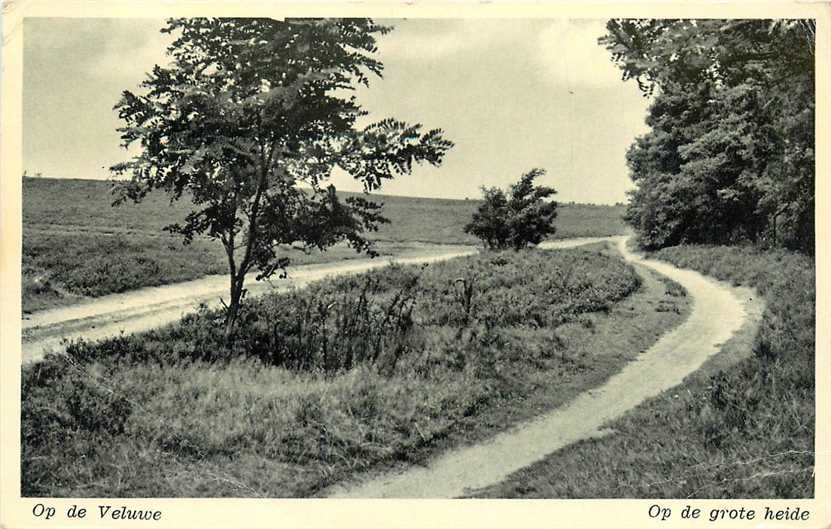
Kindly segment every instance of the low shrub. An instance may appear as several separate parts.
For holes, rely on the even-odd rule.
[[[357,276],[341,277],[312,285],[306,289],[251,300],[244,305],[237,338],[230,350],[225,344],[221,323],[224,317],[221,310],[202,310],[183,318],[179,324],[133,337],[119,337],[94,343],[80,341],[70,345],[67,353],[78,361],[118,358],[141,362],[149,360],[165,363],[182,359],[213,362],[251,356],[275,366],[308,371],[339,372],[360,364],[374,365],[384,372],[392,372],[403,356],[424,352],[435,345],[430,337],[442,335],[443,329],[453,329],[454,338],[481,336],[480,328],[528,327],[534,329],[559,326],[586,313],[604,311],[638,287],[640,279],[633,269],[615,258],[595,252],[562,252],[561,258],[551,260],[549,251],[490,253],[431,266],[392,266]],[[417,360],[405,361],[407,369],[418,369]],[[461,284],[470,285],[467,297],[460,294]]]

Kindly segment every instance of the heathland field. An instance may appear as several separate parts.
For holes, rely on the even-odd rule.
[[[167,327],[137,335],[71,344],[67,352],[24,367],[22,401],[22,492],[40,496],[308,496],[326,493],[327,487],[368,473],[408,467],[451,449],[477,442],[559,406],[600,385],[686,317],[690,303],[683,288],[661,276],[625,264],[609,246],[602,244],[577,250],[488,252],[429,266],[393,266],[362,275],[328,280],[300,290],[248,300],[234,346],[224,344],[221,313],[203,310]],[[749,326],[680,386],[648,401],[608,425],[606,437],[582,440],[474,495],[496,497],[809,497],[813,494],[815,265],[810,255],[745,246],[677,246],[652,253],[652,257],[757,290],[768,304],[757,326]],[[199,239],[188,247],[160,230],[184,211],[158,195],[137,206],[110,208],[107,182],[24,180],[24,308],[31,310],[145,286],[226,272],[220,245]],[[391,255],[437,244],[471,244],[461,229],[478,202],[383,197],[392,223],[374,234],[381,254]],[[559,212],[557,237],[621,233],[620,208],[563,205]],[[291,251],[298,263],[351,258],[351,250],[336,247],[323,255]]]
[[[412,84],[394,72],[413,72],[374,40],[388,31],[368,19],[268,20],[181,18],[168,20],[172,62],[147,74],[138,94],[123,86],[116,108],[123,147],[143,151],[113,171],[153,191],[140,203],[113,207],[115,182],[23,177],[20,489],[24,497],[703,498],[814,499],[816,445],[815,20],[598,20],[578,28],[609,53],[617,73],[589,60],[559,100],[541,86],[563,72],[518,70],[539,60],[517,61],[462,20],[450,26],[410,25],[400,33],[404,45],[444,31],[465,41],[464,51],[440,58]],[[449,161],[446,180],[515,175],[531,160],[538,164],[505,189],[482,188],[481,201],[369,195],[389,222],[366,234],[366,214],[338,206],[333,192],[309,186],[338,165],[369,189],[425,163],[437,168]],[[113,125],[109,119],[85,119],[73,145],[63,143],[72,109],[89,116],[110,115],[116,92],[72,107],[46,96],[28,107],[25,164],[90,174],[82,162],[100,166]],[[60,65],[49,60],[71,56],[49,30],[49,46],[30,45],[29,85],[77,95],[116,85],[114,77],[85,84],[84,64]],[[479,93],[483,108],[446,98],[455,111],[421,113],[413,87],[427,93]],[[627,205],[553,204],[557,192],[543,184],[546,167],[556,173],[555,186],[574,197],[626,196]],[[365,109],[347,92],[383,70],[392,90]],[[550,122],[565,118],[601,142],[527,142],[551,136]],[[630,118],[614,124],[607,116],[624,108],[646,111],[646,126],[627,149],[618,140],[636,136]],[[637,84],[625,93],[604,84],[602,97],[579,80],[610,74]],[[289,280],[262,281],[253,267],[292,266]],[[520,30],[535,43],[551,29],[534,23]],[[108,23],[96,40],[115,43],[124,32]],[[178,223],[195,238],[190,245],[164,229]],[[424,126],[386,117],[387,112],[426,117]],[[493,71],[505,71],[504,82],[487,102]],[[283,238],[327,251],[270,245]],[[192,195],[219,206],[193,213]],[[341,241],[350,240],[380,260],[353,251]],[[85,38],[97,30],[87,23],[75,29]],[[299,186],[314,199],[299,201]],[[515,123],[526,132],[516,144]]]
[[[74,343],[67,352],[24,367],[22,424],[24,496],[306,496],[363,471],[413,464],[443,449],[480,440],[515,423],[561,405],[578,394],[600,384],[684,317],[688,304],[683,289],[624,263],[615,251],[602,244],[588,249],[489,253],[426,266],[393,266],[358,276],[331,279],[300,291],[263,296],[246,305],[236,343],[230,349],[224,345],[220,312],[202,311],[164,329],[92,343]]]
[[[163,227],[181,220],[189,210],[187,200],[171,204],[164,194],[149,195],[142,203],[111,207],[110,183],[103,181],[38,178],[25,178],[23,185],[23,310],[28,312],[79,301],[84,298],[196,278],[204,275],[228,273],[226,259],[221,245],[216,241],[198,240],[184,247],[181,240],[164,232]],[[376,199],[385,204],[384,215],[392,221],[370,235],[382,255],[391,255],[426,244],[475,244],[477,240],[461,231],[480,202],[473,200],[457,200],[380,196]],[[625,233],[625,227],[621,219],[623,207],[570,204],[562,204],[559,209],[556,238],[615,235]],[[359,257],[351,248],[335,247],[324,253],[306,253],[297,249],[285,249],[294,264],[316,263]]]

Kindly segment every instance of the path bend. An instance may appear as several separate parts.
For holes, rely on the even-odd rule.
[[[695,370],[741,327],[747,318],[743,304],[728,286],[690,270],[683,270],[664,262],[644,259],[628,250],[625,236],[560,240],[542,243],[545,249],[570,248],[602,241],[615,242],[625,260],[648,267],[676,281],[686,288],[693,301],[689,317],[601,386],[580,395],[564,406],[503,432],[480,444],[450,451],[434,459],[426,466],[386,475],[358,484],[339,484],[325,492],[333,497],[382,498],[453,498],[504,480],[508,475],[576,441],[597,435],[602,426],[643,402],[678,384]],[[227,287],[227,276],[211,276],[197,280],[109,296],[79,305],[35,313],[23,322],[22,362],[36,361],[47,352],[61,348],[61,339],[80,337],[95,339],[154,328],[175,321],[201,303],[216,305]],[[298,267],[292,270],[292,280],[275,287],[268,283],[248,283],[255,294],[301,286],[328,276],[363,272],[389,264],[390,259],[375,259]],[[441,252],[425,253],[394,259],[403,264],[434,262],[475,253],[475,248],[456,248]]]
[[[363,483],[337,485],[327,491],[329,497],[376,498],[453,498],[502,481],[511,474],[576,441],[599,435],[602,426],[648,399],[681,383],[685,377],[696,370],[741,328],[747,318],[743,303],[728,286],[690,270],[680,269],[668,263],[645,259],[627,249],[626,237],[614,237],[620,252],[626,261],[646,266],[681,284],[693,299],[689,317],[677,327],[663,336],[650,348],[599,387],[583,393],[563,406],[499,434],[480,444],[449,451],[432,460],[425,467],[413,467],[402,472],[383,475]]]

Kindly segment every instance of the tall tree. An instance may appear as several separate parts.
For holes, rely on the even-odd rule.
[[[763,241],[811,252],[814,244],[814,20],[611,20],[607,25],[607,35],[600,39],[623,72],[623,80],[634,79],[645,94],[656,96],[647,121],[653,129],[630,149],[628,159],[637,187],[632,193],[627,218],[638,230],[643,245],[657,247],[680,242],[728,242],[738,240]],[[662,159],[677,161],[672,167],[663,165]]]
[[[359,251],[372,252],[372,244],[362,235],[384,221],[379,205],[364,198],[340,200],[333,185],[326,183],[337,167],[361,181],[366,192],[378,189],[386,179],[409,173],[416,162],[438,165],[452,145],[438,128],[422,133],[422,126],[386,119],[359,128],[358,120],[367,115],[350,91],[382,73],[383,65],[376,57],[376,36],[390,31],[368,19],[298,19],[294,20],[189,18],[168,20],[162,31],[176,37],[166,51],[172,60],[168,66],[155,66],[141,86],[143,93],[125,92],[115,108],[125,124],[120,130],[124,148],[137,144],[141,151],[129,161],[113,166],[115,175],[130,175],[130,181],[120,186],[118,201],[141,200],[149,191],[160,188],[171,195],[171,201],[187,196],[195,208],[182,222],[166,228],[183,236],[186,243],[201,235],[220,240],[227,255],[230,279],[230,296],[226,316],[226,338],[232,341],[248,271],[258,270],[258,278],[269,277],[289,262],[281,252],[281,244],[297,244],[321,250],[343,240]]]

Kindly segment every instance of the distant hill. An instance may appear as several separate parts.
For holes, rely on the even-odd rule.
[[[185,199],[171,204],[164,192],[153,193],[141,203],[112,207],[111,182],[96,180],[41,178],[23,178],[23,226],[28,228],[67,231],[96,232],[101,234],[139,232],[145,235],[162,234],[162,227],[181,220],[190,210],[190,203]],[[373,240],[394,242],[476,243],[475,239],[461,230],[479,204],[479,200],[465,200],[405,197],[372,194],[370,199],[384,204],[384,214],[392,222],[382,226],[377,233],[371,234]],[[556,238],[623,234],[626,228],[621,219],[623,206],[588,205],[583,204],[560,204]],[[342,192],[343,197],[357,194]]]

